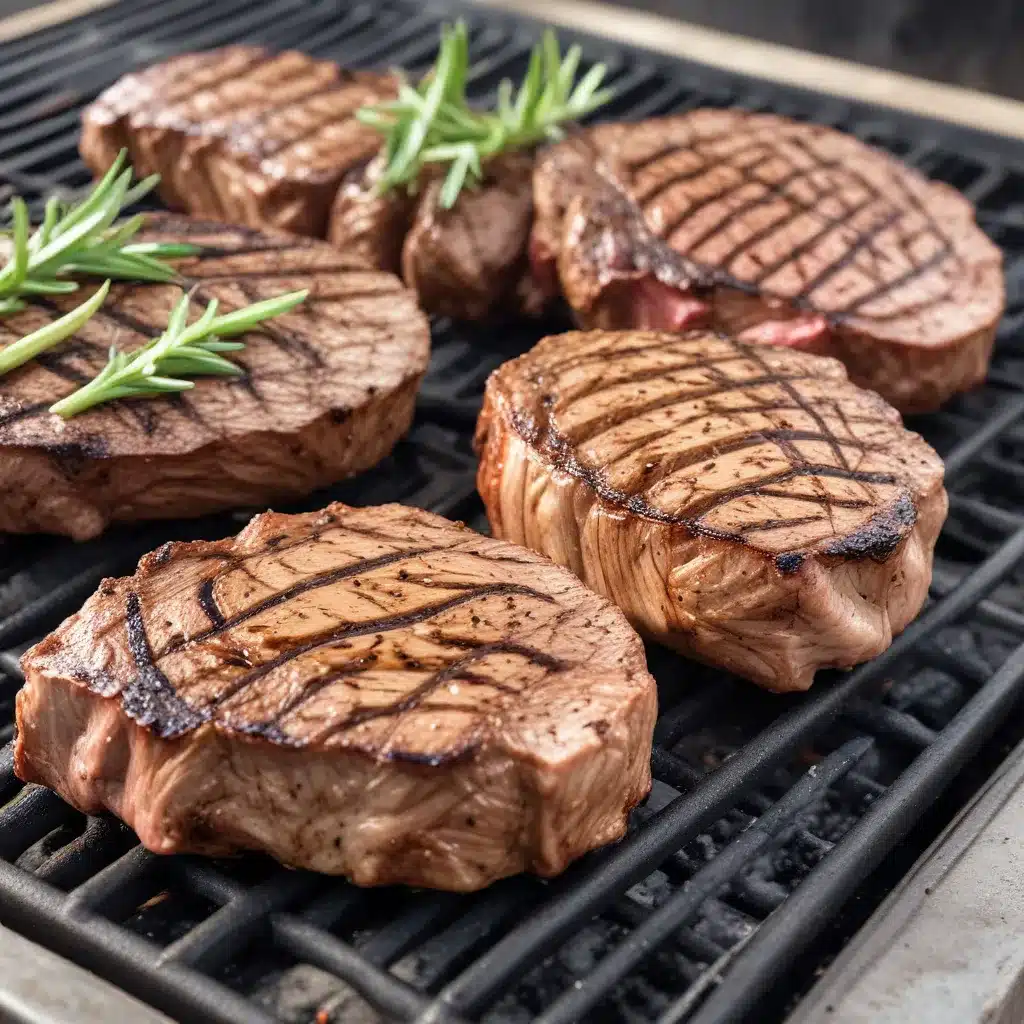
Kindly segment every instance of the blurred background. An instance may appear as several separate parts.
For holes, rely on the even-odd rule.
[[[1024,0],[801,0],[614,0],[614,6],[635,8],[710,27],[953,84],[971,87],[1024,100]],[[0,17],[40,5],[36,0],[0,0]]]

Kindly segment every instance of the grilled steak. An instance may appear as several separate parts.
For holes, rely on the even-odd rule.
[[[145,237],[154,240],[186,240],[205,247],[200,256],[179,263],[187,287],[195,286],[193,320],[214,296],[225,311],[304,286],[313,290],[305,304],[244,337],[248,349],[233,355],[246,372],[242,378],[200,378],[194,389],[179,395],[111,402],[66,421],[47,411],[50,405],[96,375],[105,364],[111,344],[126,352],[161,334],[182,291],[177,285],[115,284],[103,308],[73,338],[0,379],[0,532],[56,532],[82,540],[100,533],[110,521],[181,517],[303,495],[373,465],[386,455],[411,422],[417,388],[429,357],[429,329],[413,298],[395,277],[372,270],[323,243],[167,215],[151,217]],[[82,302],[89,288],[69,296],[55,296],[0,322],[0,344],[7,344]]]
[[[128,822],[152,851],[222,854],[244,849],[262,850],[291,865],[348,876],[362,885],[401,883],[467,891],[524,869],[551,876],[584,851],[622,836],[629,809],[647,793],[656,693],[640,641],[621,613],[543,557],[416,509],[394,505],[360,509],[334,504],[318,514],[257,516],[236,539],[169,545],[143,558],[134,577],[105,580],[83,609],[22,657],[27,683],[18,698],[17,773],[25,781],[42,782],[87,814],[109,809]]]
[[[695,329],[688,332],[594,332],[548,337],[526,355],[499,368],[489,380],[476,436],[480,459],[478,481],[494,534],[546,553],[619,605],[642,631],[679,650],[779,691],[806,689],[820,666],[851,666],[880,653],[919,611],[930,582],[933,548],[947,509],[942,462],[921,437],[902,428],[899,414],[876,395],[856,388],[838,361],[788,349],[750,345]]]
[[[121,79],[85,111],[81,144],[83,159],[98,176],[108,168],[122,147],[128,147],[133,165],[140,174],[161,173],[160,195],[173,208],[249,226],[270,226],[322,238],[326,233],[329,210],[345,174],[368,163],[379,149],[380,135],[354,119],[359,107],[392,97],[397,86],[392,76],[369,72],[351,72],[291,50],[277,55],[262,47],[237,45],[207,52],[178,56]]]
[[[928,410],[983,379],[1004,302],[1000,252],[977,227],[970,204],[958,192],[833,129],[734,110],[698,110],[684,115],[639,123],[598,126],[548,150],[539,161],[535,177],[536,210],[531,249],[537,278],[550,290],[561,287],[583,326],[610,328],[645,327],[677,329],[708,323],[746,340],[796,347],[841,358],[855,383],[876,390],[904,412]]]
[[[505,314],[539,314],[547,301],[532,279],[527,252],[533,214],[532,191],[533,155],[512,151],[489,162],[486,177],[479,187],[464,189],[453,209],[445,210],[437,205],[442,179],[430,180],[415,198],[392,194],[380,196],[374,192],[375,169],[372,164],[363,177],[343,185],[332,213],[328,239],[340,248],[358,252],[380,269],[401,273],[407,285],[416,291],[422,308],[429,313],[476,321]]]

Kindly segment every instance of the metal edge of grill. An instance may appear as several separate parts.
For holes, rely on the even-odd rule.
[[[913,423],[945,456],[952,511],[938,550],[931,604],[884,655],[850,673],[824,673],[809,695],[773,698],[651,648],[662,706],[654,757],[655,788],[622,844],[589,856],[552,883],[514,877],[470,898],[438,893],[372,893],[251,858],[219,862],[151,856],[120,824],[75,815],[52,794],[14,779],[10,746],[0,750],[0,861],[0,920],[181,1021],[310,1021],[321,1008],[338,1020],[373,1019],[366,1007],[405,1021],[574,1022],[593,1012],[599,1019],[720,1024],[784,1014],[785,983],[798,963],[808,975],[822,958],[806,953],[905,836],[924,827],[930,811],[961,771],[982,778],[995,767],[991,738],[1020,739],[1008,713],[1024,692],[1024,518],[1017,510],[1024,488],[1024,143],[760,82],[580,36],[588,62],[605,59],[620,91],[609,116],[631,119],[711,104],[763,109],[840,126],[963,190],[978,207],[979,221],[1007,252],[1008,305],[987,387]],[[176,52],[242,39],[296,47],[349,65],[429,66],[441,18],[463,12],[472,28],[474,96],[487,97],[502,76],[520,74],[537,25],[510,15],[449,4],[228,1],[214,12],[201,0],[131,0],[0,46],[0,187],[28,194],[81,187],[89,179],[74,150],[79,107],[120,74]],[[305,503],[406,501],[483,526],[468,441],[485,376],[498,362],[530,346],[542,329],[518,324],[498,333],[439,321],[434,324],[435,350],[412,435],[381,468]],[[103,576],[129,571],[140,554],[166,539],[223,536],[247,518],[240,514],[187,523],[117,530],[85,547],[38,539],[0,545],[0,744],[10,739],[18,653],[79,604]]]

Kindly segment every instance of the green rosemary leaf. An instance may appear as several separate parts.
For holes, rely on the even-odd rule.
[[[453,205],[464,187],[483,180],[482,162],[508,150],[532,146],[562,137],[561,126],[592,112],[612,98],[612,90],[599,88],[607,72],[603,64],[591,68],[577,84],[576,77],[583,55],[576,44],[562,57],[555,32],[549,30],[530,54],[527,72],[518,90],[506,79],[499,84],[493,111],[472,110],[465,97],[470,67],[468,33],[464,22],[442,28],[439,52],[434,68],[414,87],[402,80],[397,99],[357,111],[358,119],[384,136],[383,167],[376,186],[381,193],[402,187],[413,193],[426,167],[447,168],[438,201],[443,208]]]
[[[90,319],[101,306],[107,295],[111,283],[108,279],[88,300],[65,315],[0,350],[0,374],[5,373],[29,361],[38,355],[74,334]]]
[[[210,302],[197,321],[187,324],[192,293],[183,295],[170,314],[167,327],[161,335],[128,355],[111,346],[107,364],[97,377],[51,407],[50,411],[68,419],[99,404],[123,398],[148,397],[191,389],[196,385],[188,377],[201,376],[239,376],[245,371],[218,353],[244,349],[244,343],[220,340],[251,330],[264,321],[292,310],[309,296],[308,290],[303,290],[261,301],[247,307],[218,316],[216,299]]]
[[[30,235],[27,208],[20,198],[11,199],[11,231],[4,233],[6,261],[0,272],[0,316],[21,310],[26,296],[70,292],[79,286],[70,277],[87,275],[110,280],[168,282],[177,279],[176,269],[165,261],[197,254],[198,247],[182,243],[140,243],[132,241],[144,225],[144,215],[137,215],[118,223],[124,209],[153,190],[159,179],[155,175],[133,185],[126,151],[122,151],[104,176],[81,202],[68,207],[55,197],[47,202],[42,223]]]

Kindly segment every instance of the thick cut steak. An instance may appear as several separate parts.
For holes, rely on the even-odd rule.
[[[175,209],[255,227],[268,226],[324,238],[330,208],[345,174],[358,172],[379,151],[380,135],[354,118],[359,107],[390,98],[397,88],[393,76],[361,71],[352,72],[294,51],[274,53],[262,47],[239,45],[176,57],[120,79],[85,111],[80,149],[86,163],[98,176],[108,168],[122,147],[127,147],[138,174],[161,173],[160,196]]]
[[[821,666],[852,666],[881,652],[920,610],[930,583],[933,548],[947,510],[942,461],[920,436],[903,429],[898,413],[874,394],[851,385],[839,361],[789,349],[745,344],[706,332],[595,332],[548,337],[526,355],[499,368],[489,379],[477,433],[478,484],[494,534],[546,553],[619,605],[643,632],[679,650],[779,691],[806,689]]]
[[[369,467],[385,457],[411,423],[417,389],[429,359],[429,328],[412,295],[394,276],[376,271],[322,243],[169,215],[152,216],[143,237],[152,240],[185,240],[203,247],[201,255],[179,262],[183,285],[115,284],[103,308],[72,338],[0,379],[0,532],[52,532],[82,540],[97,535],[109,522],[186,516],[298,497]],[[241,338],[248,348],[231,356],[246,370],[242,378],[199,378],[194,389],[178,395],[110,402],[64,422],[47,408],[101,371],[111,345],[129,352],[162,333],[183,288],[195,288],[190,319],[197,318],[209,299],[218,298],[223,312],[291,290],[310,288],[306,303]],[[0,322],[0,345],[37,329],[86,298],[91,286],[71,295],[54,297]]]
[[[417,292],[421,307],[429,313],[467,320],[480,320],[512,314],[536,315],[542,311],[547,299],[533,281],[527,253],[533,214],[532,189],[533,153],[511,152],[489,161],[486,177],[479,186],[464,188],[452,210],[441,209],[437,201],[442,182],[437,178],[427,183],[414,198],[399,193],[380,197],[374,190],[376,167],[372,164],[362,178],[349,180],[341,188],[331,216],[329,240],[343,250],[358,252],[380,269],[400,273],[406,284]]]
[[[656,693],[640,640],[619,611],[546,558],[419,510],[394,505],[357,509],[335,504],[316,514],[257,516],[235,539],[168,545],[143,558],[134,577],[105,580],[83,609],[23,656],[26,684],[18,697],[16,767],[20,778],[49,785],[86,814],[110,809],[133,827],[146,847],[161,853],[188,851],[219,855],[246,849],[264,850],[289,865],[348,876],[362,885],[399,883],[468,891],[524,869],[551,876],[585,851],[622,836],[629,810],[647,793]]]
[[[1001,253],[977,226],[970,203],[951,187],[929,180],[886,154],[830,128],[734,110],[698,110],[684,115],[637,123],[600,125],[544,152],[535,174],[535,219],[530,248],[537,278],[549,290],[562,290],[583,326],[606,328],[644,327],[678,329],[707,323],[746,340],[800,348],[842,359],[855,383],[876,390],[903,412],[925,411],[983,380],[1004,301]]]

